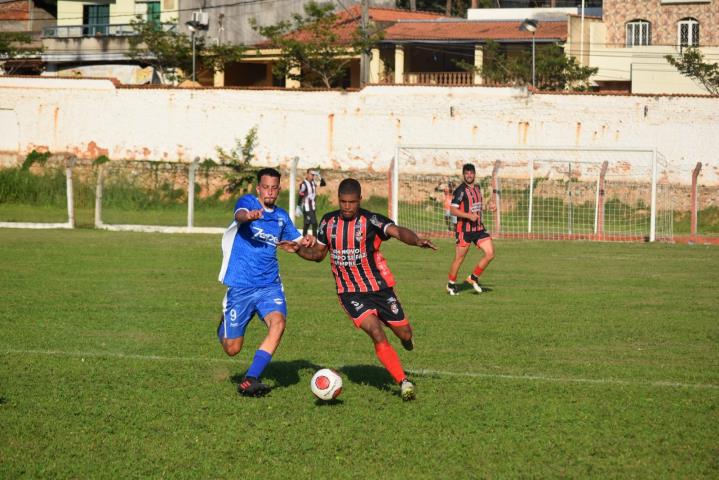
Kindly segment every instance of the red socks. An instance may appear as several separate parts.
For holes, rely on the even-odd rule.
[[[387,342],[375,343],[375,349],[377,357],[397,383],[401,382],[406,376],[397,353],[391,345]]]
[[[473,273],[474,276],[479,277],[482,273],[484,269],[479,267],[475,267],[475,268],[472,273]]]
[[[454,276],[448,275],[448,281],[455,284],[457,276],[455,274]]]

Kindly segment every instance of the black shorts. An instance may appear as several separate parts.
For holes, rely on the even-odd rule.
[[[484,229],[476,232],[455,232],[456,244],[461,247],[465,247],[474,244],[479,247],[480,243],[486,239],[491,238],[489,233]]]
[[[348,315],[353,321],[355,326],[359,328],[363,320],[369,315],[374,314],[387,325],[396,326],[408,325],[409,323],[405,316],[403,309],[392,288],[388,288],[373,292],[361,292],[343,293],[338,295],[340,303]]]
[[[316,214],[315,210],[311,210],[305,211],[303,209],[303,217],[304,225],[315,225],[319,222],[317,222]]]

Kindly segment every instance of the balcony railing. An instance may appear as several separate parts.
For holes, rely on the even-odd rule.
[[[459,72],[412,72],[404,74],[404,84],[411,84],[440,85],[448,86],[473,85],[474,73],[461,71]]]
[[[133,25],[129,24],[84,24],[86,25],[58,26],[47,27],[43,29],[43,38],[68,38],[97,37],[112,36],[116,37],[137,35],[137,33]],[[162,26],[163,31],[174,31],[178,25],[171,23],[163,23]]]

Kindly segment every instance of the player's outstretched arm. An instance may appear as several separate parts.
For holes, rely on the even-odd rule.
[[[430,248],[437,251],[437,248],[430,240],[419,237],[415,232],[409,229],[392,224],[388,226],[386,230],[387,234],[409,245],[416,246],[423,248]]]
[[[241,209],[236,212],[235,216],[235,220],[239,223],[244,223],[262,218],[264,212],[260,209],[256,210],[249,210]]]
[[[322,261],[325,257],[328,251],[328,246],[318,243],[315,237],[311,235],[307,235],[297,242],[289,241],[283,241],[278,243],[278,247],[287,252],[292,253],[297,253],[300,257],[310,261]]]

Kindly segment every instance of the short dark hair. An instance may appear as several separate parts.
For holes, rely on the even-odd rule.
[[[338,195],[349,194],[356,194],[361,196],[361,187],[360,183],[356,180],[351,178],[348,178],[341,181],[338,188]]]
[[[280,179],[281,175],[278,170],[268,167],[267,168],[263,168],[258,171],[257,174],[257,178],[258,184],[260,183],[261,179],[263,176],[267,176],[274,177]]]
[[[465,164],[464,164],[462,169],[462,173],[469,171],[474,172],[476,172],[475,167],[472,163],[467,163]]]

